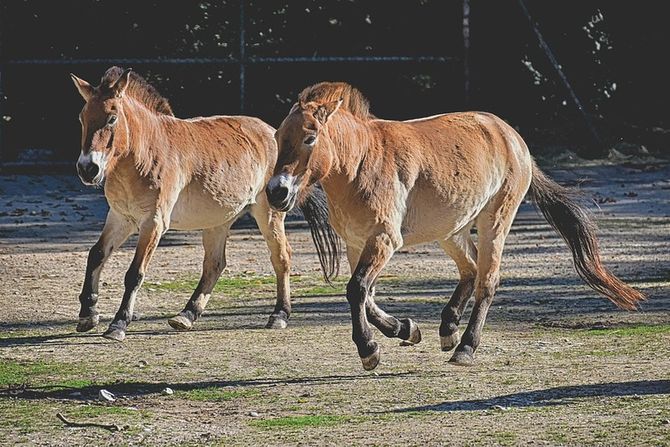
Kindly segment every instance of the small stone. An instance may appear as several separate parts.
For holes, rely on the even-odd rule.
[[[141,360],[138,362],[138,366],[141,368],[144,368],[148,366],[148,362],[145,360]]]
[[[411,342],[407,340],[401,340],[399,344],[401,346],[414,346],[414,343]]]
[[[82,393],[78,391],[77,391],[70,393],[69,396],[72,397],[81,397],[82,395]]]
[[[102,401],[110,402],[114,402],[116,399],[115,395],[107,390],[104,389],[100,389],[102,390],[99,390],[98,399]]]
[[[186,367],[190,366],[190,363],[186,361],[180,361],[182,362],[178,362],[177,365],[178,366],[182,367]]]
[[[161,391],[162,396],[163,395],[173,395],[174,393],[174,392],[171,388],[167,387]]]
[[[259,413],[258,413],[255,411],[251,411],[247,414],[251,417],[252,417],[256,418],[259,417]]]
[[[661,423],[664,425],[670,425],[670,419],[665,419],[664,421],[663,419]]]
[[[509,407],[505,407],[500,405],[494,405],[490,408],[497,410],[504,411],[506,411],[510,409]]]

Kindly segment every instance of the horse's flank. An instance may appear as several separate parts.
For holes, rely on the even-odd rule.
[[[368,226],[389,219],[394,221],[393,227],[400,230],[400,234],[396,234],[398,247],[426,242],[449,237],[469,224],[501,188],[527,189],[532,163],[524,142],[512,128],[495,116],[479,112],[445,114],[405,122],[377,119],[371,116],[336,113],[330,118],[327,128],[328,135],[336,148],[332,168],[328,176],[322,180],[327,192],[338,194],[338,199],[330,202],[333,206],[333,224],[342,234],[355,233],[359,244],[363,244],[362,235],[371,233],[374,229],[352,228],[355,224]],[[347,107],[346,98],[341,107]],[[361,216],[352,219],[352,214]]]

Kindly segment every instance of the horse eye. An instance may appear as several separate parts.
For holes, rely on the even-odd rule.
[[[112,126],[116,123],[118,118],[117,115],[110,115],[107,122],[108,125]]]
[[[308,146],[312,146],[315,142],[316,141],[316,137],[314,135],[310,135],[304,140],[304,144]]]

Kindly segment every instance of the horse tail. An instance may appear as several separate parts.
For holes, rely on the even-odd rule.
[[[533,163],[533,172],[530,193],[536,205],[549,223],[564,239],[571,251],[575,268],[580,277],[592,288],[606,297],[621,309],[636,310],[640,301],[645,300],[645,295],[626,284],[610,272],[601,262],[599,247],[595,232],[596,227],[588,212],[577,204],[577,191],[560,185],[549,178]]]
[[[339,275],[341,251],[342,253],[341,240],[330,225],[329,218],[329,212],[327,203],[325,193],[318,183],[311,188],[306,196],[301,202],[299,206],[309,226],[311,234],[322,270],[324,278],[327,283],[332,284],[332,280]]]

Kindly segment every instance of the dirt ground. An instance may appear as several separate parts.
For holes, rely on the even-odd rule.
[[[264,242],[253,228],[236,229],[228,244],[228,267],[205,314],[190,333],[177,333],[165,321],[182,308],[198,278],[203,253],[197,233],[168,232],[155,256],[139,299],[140,320],[132,323],[125,343],[111,342],[99,337],[120,304],[124,272],[132,257],[133,239],[114,255],[103,274],[99,307],[103,322],[92,333],[74,333],[87,250],[97,239],[107,209],[101,191],[86,189],[72,176],[0,176],[0,445],[21,445],[647,445],[670,445],[670,165],[628,165],[564,167],[549,172],[564,183],[577,184],[601,207],[594,210],[599,226],[604,261],[614,272],[650,296],[637,313],[619,311],[584,285],[574,272],[567,248],[527,202],[523,205],[506,245],[501,285],[491,309],[475,366],[467,368],[447,364],[450,354],[439,351],[439,312],[458,281],[455,267],[435,244],[404,249],[393,258],[378,286],[378,304],[398,317],[414,317],[423,331],[423,342],[407,348],[375,332],[382,349],[382,362],[374,372],[363,371],[350,336],[349,310],[343,292],[348,273],[347,263],[333,289],[323,284],[307,230],[297,220],[288,226],[294,252],[293,273],[294,312],[287,330],[262,330],[272,307],[274,281]],[[122,430],[66,427],[55,414],[61,413],[70,421],[117,424]],[[102,388],[116,395],[114,403],[101,402],[97,395]]]

